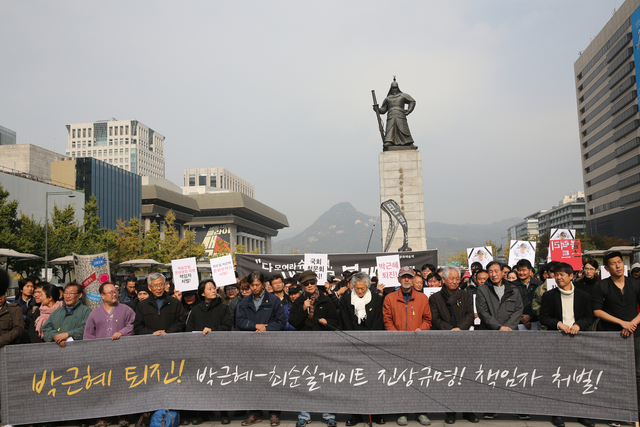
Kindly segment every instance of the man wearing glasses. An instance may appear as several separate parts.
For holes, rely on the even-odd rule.
[[[185,331],[187,313],[178,299],[168,295],[165,289],[166,278],[160,273],[151,273],[147,278],[148,287],[151,293],[150,297],[138,303],[136,310],[136,314],[134,324],[134,331],[136,335],[150,334],[159,335],[168,333],[181,332]]]
[[[110,338],[115,341],[124,335],[133,335],[133,323],[135,319],[135,313],[131,308],[124,304],[118,303],[118,294],[114,285],[110,282],[104,282],[99,289],[103,304],[91,312],[87,320],[83,336],[83,340],[103,338]]]
[[[306,270],[300,275],[299,280],[303,288],[303,294],[293,301],[289,317],[289,324],[299,331],[339,330],[340,324],[340,318],[335,305],[330,298],[317,288],[317,274],[310,270]],[[308,412],[303,411],[298,413],[298,420],[295,427],[304,427],[311,422],[311,418]],[[335,415],[330,413],[324,413],[323,418],[326,422],[328,427],[336,427],[337,423],[335,419]]]
[[[53,312],[43,326],[43,338],[45,342],[56,342],[59,346],[65,348],[67,340],[82,340],[86,322],[92,310],[84,305],[80,300],[83,295],[83,289],[81,285],[74,281],[67,284],[63,292],[64,301],[64,305]]]

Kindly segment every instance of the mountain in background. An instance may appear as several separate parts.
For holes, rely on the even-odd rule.
[[[382,247],[380,220],[376,225],[376,217],[366,215],[358,211],[348,202],[342,202],[332,207],[318,218],[312,225],[296,236],[280,240],[274,239],[272,243],[273,253],[353,253],[366,252],[368,243],[370,238],[369,252],[380,252]],[[426,223],[427,244],[429,249],[438,249],[438,255],[439,263],[443,264],[450,256],[471,247],[484,245],[486,241],[491,240],[499,246],[506,244],[506,235],[507,229],[523,219],[520,218],[509,218],[489,224],[468,224],[458,225],[435,222]]]

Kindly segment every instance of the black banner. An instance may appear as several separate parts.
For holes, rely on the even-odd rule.
[[[464,411],[567,416],[636,421],[637,415],[633,340],[622,339],[618,333],[581,333],[573,337],[554,332],[501,332],[497,331],[353,332],[235,332],[187,333],[126,337],[113,341],[108,339],[70,342],[64,349],[53,343],[6,346],[0,351],[2,425],[30,424],[75,419],[91,419],[167,408],[181,410],[271,410],[375,414],[379,413]]]
[[[376,257],[399,254],[401,266],[409,266],[417,270],[427,263],[437,265],[437,250],[428,250],[426,251],[376,253],[328,254],[329,274],[340,278],[342,272],[348,270],[365,272],[372,276],[376,275],[377,270]],[[304,254],[260,254],[256,255],[250,254],[236,254],[237,270],[240,277],[247,275],[254,271],[260,271],[266,275],[280,274],[284,277],[291,277],[295,274],[304,271]]]

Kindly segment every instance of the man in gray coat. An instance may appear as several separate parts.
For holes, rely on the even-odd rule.
[[[481,323],[477,329],[506,331],[517,330],[523,311],[523,302],[519,291],[516,286],[503,279],[503,273],[500,263],[496,261],[492,261],[487,265],[487,269],[489,276],[489,280],[482,286],[477,288],[476,307]]]

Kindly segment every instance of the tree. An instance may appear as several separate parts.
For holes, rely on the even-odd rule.
[[[491,240],[485,242],[485,246],[489,246],[492,248],[493,256],[494,259],[499,255],[501,254],[503,249],[502,246],[498,247],[495,243],[491,242],[493,241]]]
[[[99,207],[97,203],[96,197],[92,195],[85,203],[84,209],[84,218],[81,232],[78,244],[76,249],[77,253],[84,254],[94,254],[110,250],[108,244],[114,240],[113,236],[109,236],[109,230],[105,228],[100,228],[100,219],[98,215]],[[112,231],[110,233],[116,233]]]
[[[20,229],[21,221],[18,217],[18,203],[16,200],[10,201],[8,200],[10,193],[7,191],[0,185],[0,248],[7,248],[16,250],[18,244],[17,239]]]
[[[139,258],[142,259],[153,259],[159,262],[161,262],[159,259],[161,255],[160,248],[161,241],[159,228],[158,223],[152,221],[149,228],[144,235],[142,243],[142,252]]]
[[[54,204],[53,214],[51,216],[51,224],[48,225],[48,253],[49,251],[48,259],[51,260],[60,257],[70,255],[77,250],[78,243],[78,239],[80,235],[80,230],[78,225],[75,220],[75,209],[71,204],[61,208]]]
[[[460,266],[468,267],[468,261],[466,249],[462,251],[452,255],[447,259],[447,263],[451,264],[455,261],[458,261]]]
[[[20,221],[21,225],[19,234],[17,236],[17,245],[16,250],[20,252],[39,255],[44,253],[45,230],[43,226],[32,218],[22,214]],[[10,263],[10,268],[14,271],[20,273],[20,276],[25,277],[33,274],[37,274],[44,264],[43,260],[35,260],[31,261],[15,261]]]
[[[140,223],[138,218],[131,218],[129,221],[128,226],[124,221],[120,220],[117,221],[117,228],[115,241],[109,253],[109,258],[111,262],[118,264],[138,257],[141,251],[142,243],[140,237]]]

